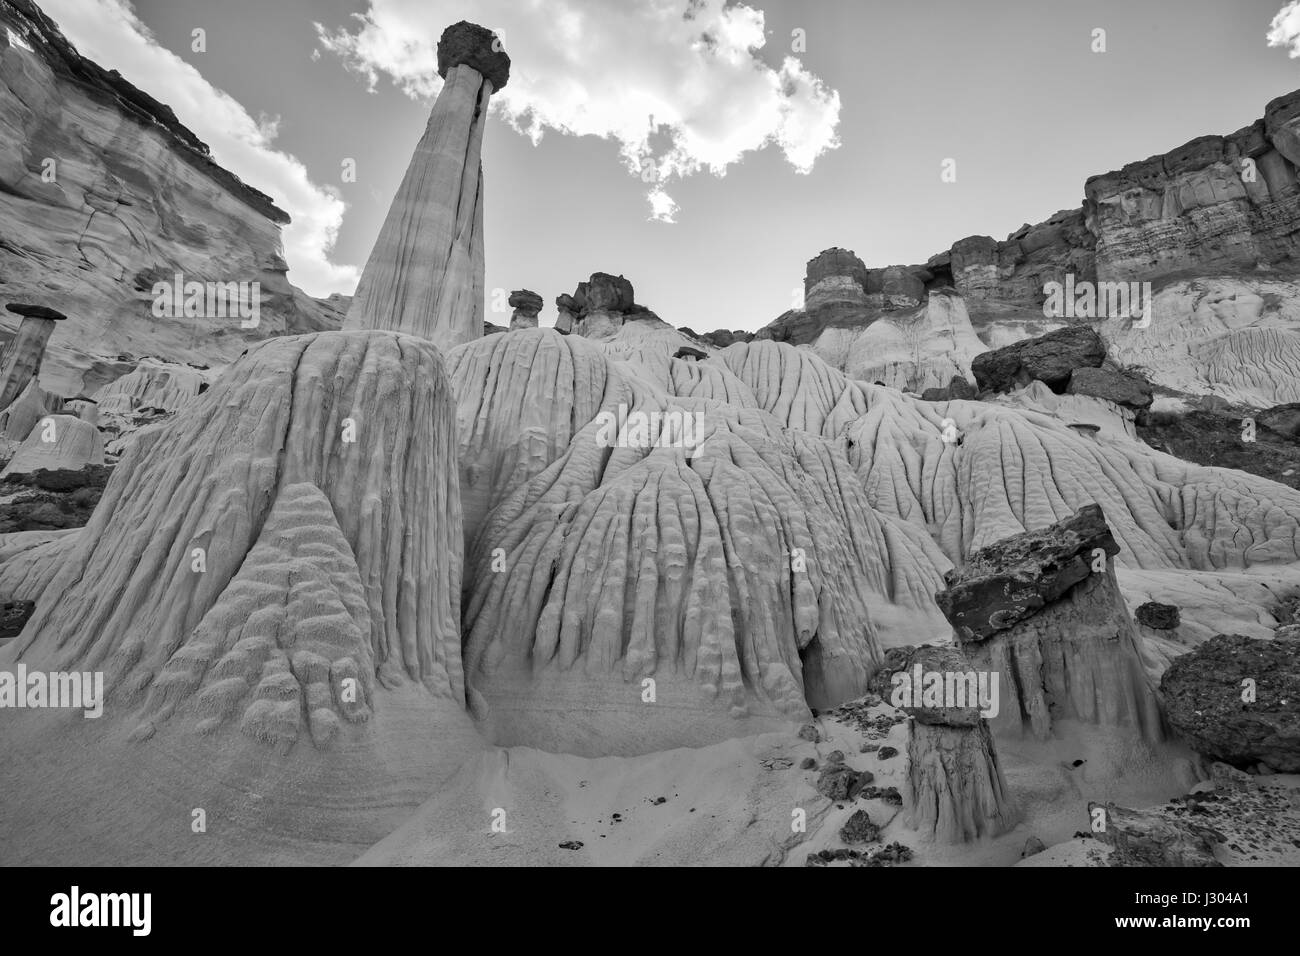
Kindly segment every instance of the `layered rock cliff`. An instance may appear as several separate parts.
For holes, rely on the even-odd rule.
[[[46,389],[67,397],[92,391],[131,368],[120,360],[146,355],[207,365],[229,363],[252,342],[273,335],[339,327],[343,316],[330,305],[310,298],[289,284],[280,231],[289,218],[271,199],[217,164],[207,147],[167,107],[120,76],[84,59],[31,0],[0,0],[0,222],[0,277],[6,298],[53,306],[68,316],[51,338],[40,380]],[[186,281],[259,283],[257,327],[241,327],[242,317],[155,316],[155,283],[174,283],[178,273]],[[17,317],[0,315],[0,340],[17,330]]]

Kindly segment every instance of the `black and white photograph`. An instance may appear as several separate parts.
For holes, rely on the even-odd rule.
[[[30,869],[38,905],[9,908],[6,922],[132,940],[202,904],[162,874],[147,893],[125,891],[159,867],[207,871],[211,884],[312,907],[356,878],[273,875],[277,868],[640,868],[863,868],[853,887],[936,886],[930,867],[992,868],[1029,913],[1068,884],[1120,887],[1087,914],[1112,939],[1175,928],[1222,943],[1294,921],[1233,874],[1300,865],[1300,0],[0,0],[0,867]]]

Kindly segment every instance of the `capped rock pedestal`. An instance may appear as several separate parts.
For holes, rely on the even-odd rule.
[[[908,745],[908,770],[903,793],[908,825],[945,843],[964,842],[1005,832],[1016,824],[1016,815],[999,762],[993,736],[981,712],[991,701],[978,701],[979,679],[972,664],[958,648],[925,645],[908,653],[900,672],[911,685],[911,704],[902,708],[912,716]],[[933,700],[925,693],[928,680],[938,680],[943,686],[972,691],[963,701]]]
[[[511,62],[492,33],[484,28],[464,21],[447,28],[438,44],[439,73],[446,79],[367,263],[347,315],[344,329],[377,329],[406,332],[429,340],[445,350],[483,335],[484,322],[483,180],[480,157],[490,95],[505,85]]]
[[[1029,733],[1043,740],[1051,736],[1054,722],[1067,718],[1100,725],[1130,728],[1142,739],[1153,742],[1165,737],[1156,696],[1145,674],[1137,634],[1116,583],[1112,560],[1119,550],[1099,506],[1089,505],[1056,525],[1004,539],[973,554],[965,566],[944,576],[949,588],[935,596],[940,608],[952,624],[959,643],[976,668],[997,671],[1004,695],[999,712],[990,722],[996,732]]]
[[[541,296],[529,290],[516,290],[509,295],[508,303],[513,309],[509,330],[538,327],[538,316],[543,304]]]

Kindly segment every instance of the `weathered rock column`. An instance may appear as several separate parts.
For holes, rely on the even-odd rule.
[[[480,154],[489,97],[507,83],[510,60],[488,29],[462,21],[446,29],[438,44],[438,70],[446,82],[432,109],[429,121],[391,206],[361,278],[343,328],[403,331],[431,340],[444,351],[482,336],[484,319],[483,187]]]
[[[21,394],[28,384],[39,372],[46,345],[53,331],[55,322],[67,318],[63,313],[38,305],[8,304],[6,310],[24,317],[16,336],[4,353],[0,371],[0,411],[6,408]]]
[[[517,290],[512,292],[507,302],[514,309],[511,319],[509,328],[513,330],[538,327],[538,316],[543,304],[541,296],[529,290]]]

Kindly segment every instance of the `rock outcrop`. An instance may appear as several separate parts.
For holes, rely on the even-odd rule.
[[[6,226],[0,248],[0,270],[7,299],[42,303],[68,315],[46,353],[40,377],[45,390],[66,396],[89,394],[104,384],[103,371],[120,365],[116,357],[152,354],[173,362],[230,362],[250,343],[270,336],[339,327],[343,316],[328,303],[310,298],[289,284],[280,231],[290,218],[267,197],[215,163],[207,147],[168,108],[118,74],[81,57],[55,25],[31,0],[0,1],[0,218]],[[241,319],[157,315],[156,283],[174,284],[179,274],[184,282],[256,282],[259,316],[257,328],[241,328]]]
[[[573,294],[561,294],[556,300],[558,315],[556,329],[564,334],[573,333],[596,339],[607,339],[617,336],[624,323],[637,320],[650,322],[660,326],[671,328],[646,307],[635,303],[633,285],[625,277],[596,272],[587,281],[579,282]]]
[[[252,581],[242,604],[224,611],[231,582],[260,541],[270,546],[268,517],[284,488],[309,484],[332,505],[337,532],[352,550],[368,616],[363,635],[381,681],[416,680],[435,693],[463,698],[458,629],[460,524],[453,461],[451,393],[437,353],[425,343],[384,333],[357,332],[279,339],[254,349],[165,430],[152,432],[119,465],[97,510],[53,586],[61,599],[44,604],[16,646],[17,659],[102,667],[123,706],[146,694],[178,653],[192,665],[195,682],[231,648],[223,627],[207,657],[195,658],[193,642],[224,613],[251,613],[266,590]],[[290,633],[296,622],[287,621],[271,630]]]
[[[1232,134],[1203,136],[1169,152],[1087,180],[1085,210],[1091,231],[1096,235],[1097,278],[1134,281],[1191,269],[1206,271],[1228,267],[1295,265],[1300,255],[1300,208],[1294,159],[1295,119],[1300,90],[1274,100],[1265,106],[1265,117]]]
[[[1089,803],[1088,808],[1090,818],[1101,822],[1094,828],[1097,839],[1115,849],[1109,863],[1116,866],[1161,867],[1219,867],[1223,865],[1216,857],[1215,848],[1226,841],[1222,833],[1212,827],[1189,820],[1178,820],[1158,810],[1134,810],[1111,803],[1101,804]]]
[[[1065,391],[1075,369],[1100,367],[1106,356],[1106,346],[1100,336],[1089,325],[1075,325],[975,356],[970,367],[981,390],[1005,391],[1040,380],[1055,392]]]
[[[538,324],[538,316],[543,305],[542,296],[528,290],[516,290],[510,294],[508,301],[513,310],[509,328],[513,330],[524,328],[536,328]]]
[[[380,329],[403,332],[429,339],[445,350],[482,336],[484,316],[483,190],[481,152],[490,96],[508,77],[510,61],[492,32],[463,20],[445,30],[438,44],[439,73],[446,79],[369,258],[348,311],[345,329]]]
[[[1051,527],[1007,539],[972,554],[965,566],[946,575],[947,590],[935,596],[964,650],[976,668],[997,672],[1008,697],[990,723],[998,733],[1031,733],[1042,740],[1050,736],[1055,722],[1064,719],[1128,728],[1140,739],[1154,742],[1163,739],[1161,714],[1144,670],[1139,640],[1117,586],[1111,559],[1120,551],[1100,509],[1094,505]]]
[[[1266,641],[1235,635],[1220,635],[1175,659],[1160,681],[1171,726],[1198,752],[1236,766],[1253,766],[1260,763],[1277,772],[1300,773],[1300,640],[1279,638]]]

